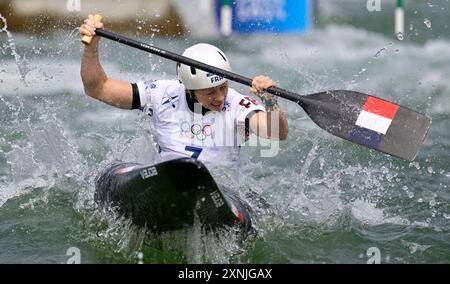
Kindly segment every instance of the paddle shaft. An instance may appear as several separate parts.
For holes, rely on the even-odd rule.
[[[151,45],[131,39],[104,29],[96,29],[96,35],[142,50],[162,57],[177,62],[208,72],[216,74],[228,79],[248,86],[252,86],[252,79],[246,77],[235,73],[212,66],[189,58]],[[304,106],[305,103],[314,103],[314,101],[305,97],[289,91],[287,91],[277,87],[271,87],[265,90],[265,91],[274,95],[282,97]]]

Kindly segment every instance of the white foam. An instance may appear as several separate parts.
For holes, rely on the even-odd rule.
[[[20,196],[28,193],[35,188],[40,188],[51,187],[55,184],[53,179],[47,179],[40,177],[36,178],[34,177],[18,182],[19,183],[14,182],[4,185],[0,185],[0,207],[2,207],[6,201],[12,198]]]
[[[364,224],[375,226],[374,225],[388,224],[387,223],[393,224],[404,225],[405,224],[405,220],[398,216],[394,217],[387,217],[382,208],[376,208],[376,204],[370,202],[366,200],[360,199],[356,199],[351,206],[351,212],[353,216],[358,220]]]
[[[413,254],[417,252],[422,252],[426,250],[432,246],[430,245],[421,245],[417,243],[412,242],[408,242],[404,240],[401,240],[401,243],[409,249],[411,254]]]

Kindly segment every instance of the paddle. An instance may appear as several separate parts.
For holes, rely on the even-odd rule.
[[[272,94],[289,100],[299,104],[316,124],[323,129],[336,136],[381,152],[408,160],[414,160],[431,124],[431,118],[407,108],[360,92],[344,90],[335,90],[317,93],[304,96],[276,87],[272,87],[265,90]],[[145,43],[137,41],[103,29],[96,29],[96,35],[163,57],[167,59],[222,76],[230,80],[250,86],[252,85],[252,79],[224,70],[215,67]]]

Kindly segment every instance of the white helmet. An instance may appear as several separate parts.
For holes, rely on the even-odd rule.
[[[177,73],[180,81],[183,83],[187,90],[194,90],[205,89],[215,87],[227,82],[227,79],[221,76],[182,64],[177,64]],[[204,43],[200,43],[186,49],[182,55],[206,64],[229,71],[232,71],[228,60],[222,51],[216,47],[212,45]]]

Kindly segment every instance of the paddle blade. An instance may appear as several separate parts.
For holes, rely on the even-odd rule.
[[[306,96],[304,101],[298,102],[304,109],[313,121],[320,127],[334,135],[369,148],[411,161],[415,158],[425,138],[427,132],[431,124],[431,118],[407,108],[398,105],[373,96],[353,91],[339,90],[323,92]]]

